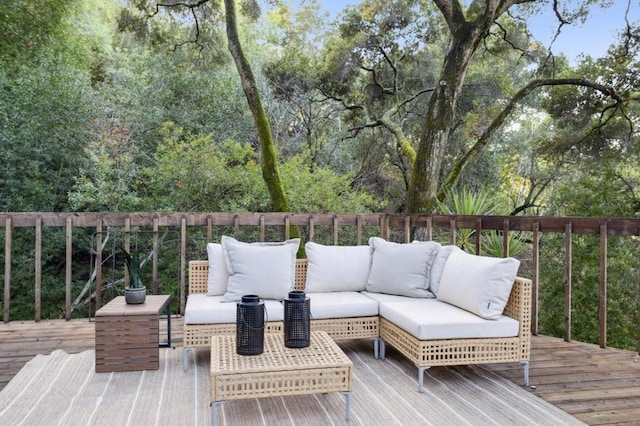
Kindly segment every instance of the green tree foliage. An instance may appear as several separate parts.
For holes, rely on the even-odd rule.
[[[45,1],[25,2],[10,0],[0,15],[0,111],[0,157],[3,163],[11,166],[0,170],[0,197],[3,210],[55,211],[68,209],[66,196],[77,174],[82,158],[76,154],[82,152],[91,137],[90,130],[95,111],[92,83],[96,63],[90,53],[103,54],[107,36],[102,17],[91,13],[88,2],[74,1]],[[73,21],[77,18],[81,21],[86,20],[86,25],[76,26]]]
[[[34,53],[41,53],[49,49],[61,39],[65,37],[65,33],[69,30],[68,22],[80,0],[62,0],[58,1],[42,0],[36,0],[28,2],[21,0],[6,0],[3,4],[2,12],[0,18],[0,57],[7,62],[19,58],[27,57]]]
[[[319,44],[317,32],[322,26],[316,20],[302,19],[299,15],[289,20],[289,9],[280,10],[280,21],[288,23],[278,45],[288,46],[283,55],[270,62],[267,72],[271,82],[277,89],[276,94],[289,104],[293,122],[300,127],[299,133],[315,161],[323,158],[322,152],[342,153],[362,161],[359,176],[362,182],[383,196],[385,192],[399,190],[391,187],[406,187],[407,173],[415,156],[410,138],[405,132],[414,133],[416,121],[413,117],[416,105],[432,85],[432,74],[424,71],[432,60],[432,54],[426,50],[421,35],[438,33],[428,24],[429,18],[415,13],[416,3],[412,1],[390,2],[364,2],[357,7],[347,9],[341,19],[339,29]],[[347,130],[335,136],[335,122]],[[330,144],[337,138],[344,140],[344,144]],[[314,3],[303,11],[308,14]],[[341,112],[339,123],[335,118]],[[352,149],[344,149],[348,144]]]
[[[634,159],[602,162],[596,165],[576,170],[561,183],[556,184],[548,202],[548,211],[555,215],[609,217],[637,217],[640,213],[639,202],[640,176]],[[636,305],[638,264],[637,254],[640,250],[640,242],[637,238],[609,237],[608,247],[607,292],[608,315],[607,340],[610,346],[635,349],[637,342],[637,310],[629,308]],[[600,267],[600,239],[596,236],[574,236],[572,243],[572,339],[597,343],[599,334],[598,313]],[[564,238],[547,236],[541,241],[540,298],[541,302],[540,317],[541,333],[563,337],[564,269]]]
[[[32,2],[8,0],[2,4],[0,15],[0,158],[4,166],[0,171],[0,208],[4,211],[51,211],[70,210],[67,195],[73,184],[83,161],[81,154],[91,139],[91,129],[95,111],[93,86],[101,55],[108,54],[111,33],[105,17],[113,2],[36,0]],[[12,317],[33,319],[35,268],[33,251],[34,231],[29,229],[14,229],[13,234],[11,312]],[[45,230],[43,235],[42,260],[42,318],[60,318],[64,304],[64,258],[65,236],[60,230]],[[77,250],[86,237],[81,230],[74,235],[74,277],[80,279],[88,251]]]
[[[270,105],[274,133],[280,152],[285,155],[294,155],[308,153],[311,167],[330,166],[338,170],[348,170],[351,161],[342,143],[343,134],[340,130],[342,109],[336,101],[326,96],[318,87],[318,81],[322,72],[322,49],[329,27],[326,17],[320,14],[318,2],[312,1],[302,5],[294,11],[284,3],[280,3],[267,15],[268,28],[267,41],[283,53],[266,59],[264,71],[276,99]]]
[[[270,200],[263,181],[257,154],[250,146],[230,139],[219,143],[211,136],[183,134],[182,130],[167,122],[164,132],[164,142],[156,153],[156,166],[145,170],[149,193],[153,195],[155,209],[176,209],[180,211],[264,211],[269,209]],[[321,168],[311,171],[304,156],[295,156],[284,162],[281,167],[286,186],[292,205],[292,211],[333,212],[365,212],[375,210],[379,203],[364,192],[352,187],[349,175],[339,175],[327,168]]]

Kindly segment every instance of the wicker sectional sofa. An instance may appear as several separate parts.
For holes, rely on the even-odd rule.
[[[308,272],[317,275],[317,265],[312,260],[298,259],[295,263],[295,290],[305,290],[311,301],[311,329],[325,331],[334,339],[372,339],[375,357],[385,359],[386,345],[390,345],[414,363],[418,369],[418,390],[423,391],[423,373],[427,368],[438,366],[517,362],[524,364],[524,383],[528,386],[528,362],[530,354],[531,302],[531,280],[516,276],[506,295],[505,305],[498,307],[498,312],[485,313],[486,306],[480,306],[479,315],[472,312],[476,306],[461,308],[442,300],[440,296],[416,297],[376,290],[369,286],[361,291],[308,291]],[[208,296],[209,260],[189,261],[189,293],[185,312],[183,360],[185,371],[188,367],[187,350],[209,346],[211,335],[235,334],[235,303],[224,303],[219,297]],[[278,300],[264,300],[267,313],[266,333],[283,332],[283,306]],[[449,280],[460,280],[454,272],[464,273],[463,268],[457,267]],[[472,262],[481,256],[470,258],[466,254],[457,261]],[[446,301],[445,290],[441,287],[440,292]],[[340,261],[334,260],[333,265],[338,268]],[[492,319],[481,318],[487,315]]]

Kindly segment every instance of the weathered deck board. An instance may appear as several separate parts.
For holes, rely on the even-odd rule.
[[[560,339],[536,335],[532,340],[531,373],[531,392],[589,424],[594,425],[625,424],[640,425],[640,357],[637,353],[610,348],[602,349],[596,345],[574,342],[568,343]],[[521,369],[511,365],[502,364],[489,367],[494,371],[518,383],[521,378]]]
[[[585,422],[594,425],[629,424],[640,424],[640,356],[633,352],[610,349],[602,349],[595,345],[579,343],[567,343],[560,339],[535,335],[532,339],[531,386],[527,390],[566,411]],[[0,325],[0,389],[4,388],[14,375],[36,354],[47,354],[56,349],[62,349],[72,353],[94,348],[94,322],[84,319],[71,321],[13,322]],[[496,364],[487,368],[521,385],[523,380],[521,366],[517,364]],[[172,318],[172,346],[182,346],[182,318]],[[162,337],[165,332],[166,321],[160,321]]]

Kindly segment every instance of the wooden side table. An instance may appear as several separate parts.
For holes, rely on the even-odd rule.
[[[157,370],[159,366],[159,346],[171,346],[171,297],[167,295],[147,295],[145,303],[137,305],[127,305],[124,296],[117,297],[96,312],[95,331],[95,372],[102,372],[150,370]],[[159,344],[159,324],[161,312],[165,312],[167,319],[167,343]]]

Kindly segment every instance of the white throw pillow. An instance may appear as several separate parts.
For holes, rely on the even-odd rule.
[[[440,245],[434,241],[403,244],[390,242],[378,237],[371,237],[369,243],[373,249],[371,268],[366,287],[367,292],[392,294],[413,297],[431,298],[435,296],[429,291],[430,268]]]
[[[471,312],[485,319],[499,319],[502,314],[508,300],[521,261],[514,258],[499,258],[480,256],[469,254],[460,249],[455,247],[449,256],[443,271],[438,292],[437,299],[448,303]]]
[[[309,293],[345,291],[363,291],[367,283],[371,261],[371,246],[327,246],[308,241],[305,246],[308,263],[305,291]]]
[[[453,250],[457,246],[451,245],[441,246],[441,247],[435,257],[431,268],[430,285],[430,290],[434,295],[438,295],[440,283],[442,275],[444,268],[449,256]]]
[[[300,239],[293,239],[278,243],[264,243],[254,244],[240,242],[231,237],[223,236],[221,242],[229,274],[227,290],[223,297],[224,302],[237,302],[245,295],[257,295],[261,298],[280,300],[285,299],[290,291],[294,288],[296,255],[299,247]]]
[[[224,294],[227,289],[227,283],[229,276],[226,265],[226,261],[221,244],[213,243],[207,243],[208,265],[209,263],[208,270],[207,294],[210,296],[219,296]]]

